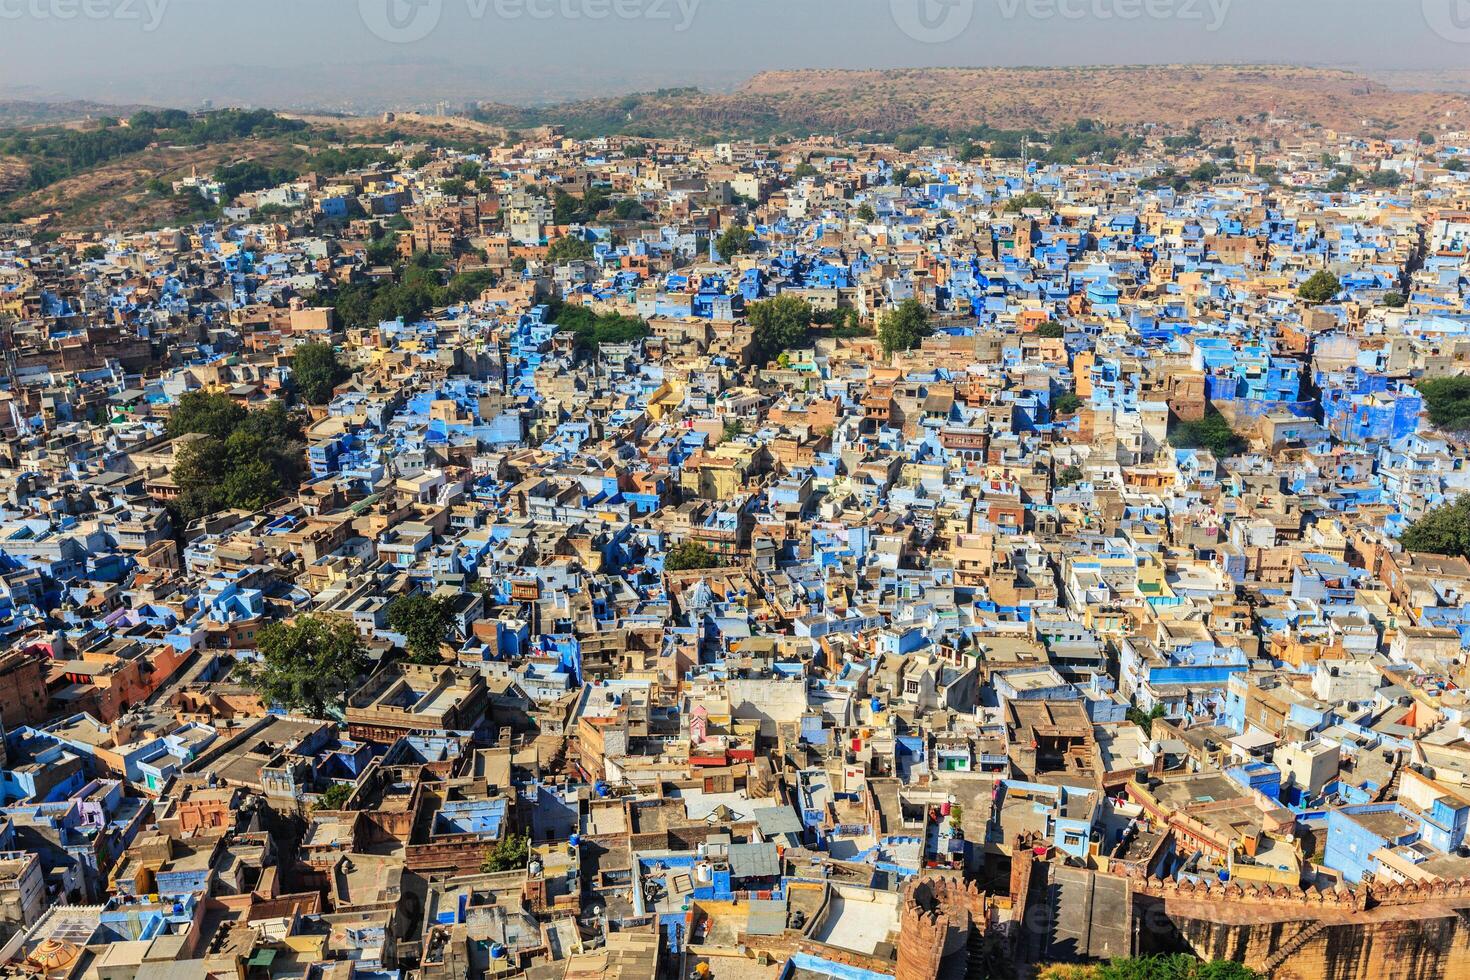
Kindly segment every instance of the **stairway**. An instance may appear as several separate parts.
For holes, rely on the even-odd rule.
[[[982,928],[972,928],[969,933],[967,948],[967,967],[964,980],[987,980],[989,973],[985,934]]]
[[[1266,977],[1270,978],[1290,958],[1328,928],[1325,922],[1318,920],[1307,924],[1270,957],[1261,972]]]

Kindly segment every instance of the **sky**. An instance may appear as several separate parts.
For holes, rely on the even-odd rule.
[[[533,103],[685,85],[728,90],[759,70],[786,68],[864,68],[1172,63],[1286,63],[1370,70],[1415,69],[1434,78],[1470,80],[1470,0],[0,0],[0,99],[78,98],[195,107],[208,98],[217,104],[372,109],[482,100]]]

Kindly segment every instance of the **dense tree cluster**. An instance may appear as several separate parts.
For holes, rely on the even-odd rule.
[[[625,344],[648,337],[652,332],[647,323],[642,319],[614,313],[597,314],[587,307],[579,305],[560,305],[552,307],[552,321],[562,330],[574,334],[576,347],[583,352],[592,352],[606,344]]]
[[[334,389],[351,376],[351,371],[343,364],[334,348],[326,343],[308,343],[295,348],[292,369],[292,378],[299,396],[306,402],[313,405],[325,405],[331,400]]]
[[[907,351],[918,347],[925,338],[932,335],[933,331],[927,310],[916,300],[907,300],[895,309],[885,314],[881,320],[878,335],[885,353],[889,355],[899,351]]]
[[[808,303],[796,296],[782,295],[775,298],[750,304],[745,312],[752,328],[758,361],[763,363],[786,351],[802,347],[807,343],[813,321],[813,311]]]
[[[1418,390],[1424,399],[1432,424],[1442,430],[1457,431],[1470,428],[1470,376],[1452,376],[1419,382]]]
[[[387,621],[391,631],[404,635],[411,660],[418,663],[431,664],[439,662],[441,646],[450,635],[453,625],[453,604],[445,598],[425,595],[420,593],[395,599],[388,608]]]
[[[725,563],[720,556],[701,543],[690,541],[676,546],[669,550],[664,563],[665,570],[670,572],[711,569],[722,567]]]
[[[1242,453],[1247,447],[1247,442],[1233,430],[1228,421],[1216,411],[1209,411],[1202,420],[1177,422],[1170,430],[1169,439],[1174,447],[1186,449],[1208,449],[1218,460]]]
[[[305,449],[299,425],[278,401],[251,412],[224,395],[193,392],[183,396],[168,422],[169,436],[180,440],[171,476],[179,489],[179,496],[170,506],[185,523],[230,508],[258,510],[294,490],[301,482]]]
[[[488,269],[471,270],[455,274],[445,282],[445,259],[425,253],[416,253],[411,260],[398,267],[396,281],[367,281],[345,284],[329,299],[342,326],[352,329],[371,328],[382,322],[400,319],[412,323],[436,308],[475,300],[483,291],[496,283],[497,277]]]
[[[1470,557],[1470,497],[1462,497],[1455,502],[1432,511],[1413,524],[1402,534],[1400,541],[1407,550],[1451,556]]]
[[[360,637],[350,620],[326,616],[304,615],[290,621],[265,625],[257,634],[257,649],[261,659],[242,668],[242,679],[270,704],[305,713],[313,718],[323,718],[332,710],[340,711],[346,692],[360,684],[371,664]]]

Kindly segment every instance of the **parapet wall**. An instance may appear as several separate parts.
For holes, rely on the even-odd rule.
[[[1132,952],[1136,955],[1189,951],[1206,960],[1232,960],[1274,980],[1470,980],[1470,879],[1413,884],[1366,885],[1355,889],[1340,886],[1329,890],[1235,883],[1199,884],[1134,876],[1126,880],[1133,917]],[[1033,874],[1050,873],[1050,865],[1037,861]]]

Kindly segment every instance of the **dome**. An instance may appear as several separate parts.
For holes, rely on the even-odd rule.
[[[65,970],[73,964],[81,953],[81,947],[68,942],[48,938],[40,943],[26,959],[29,963],[48,972]]]

